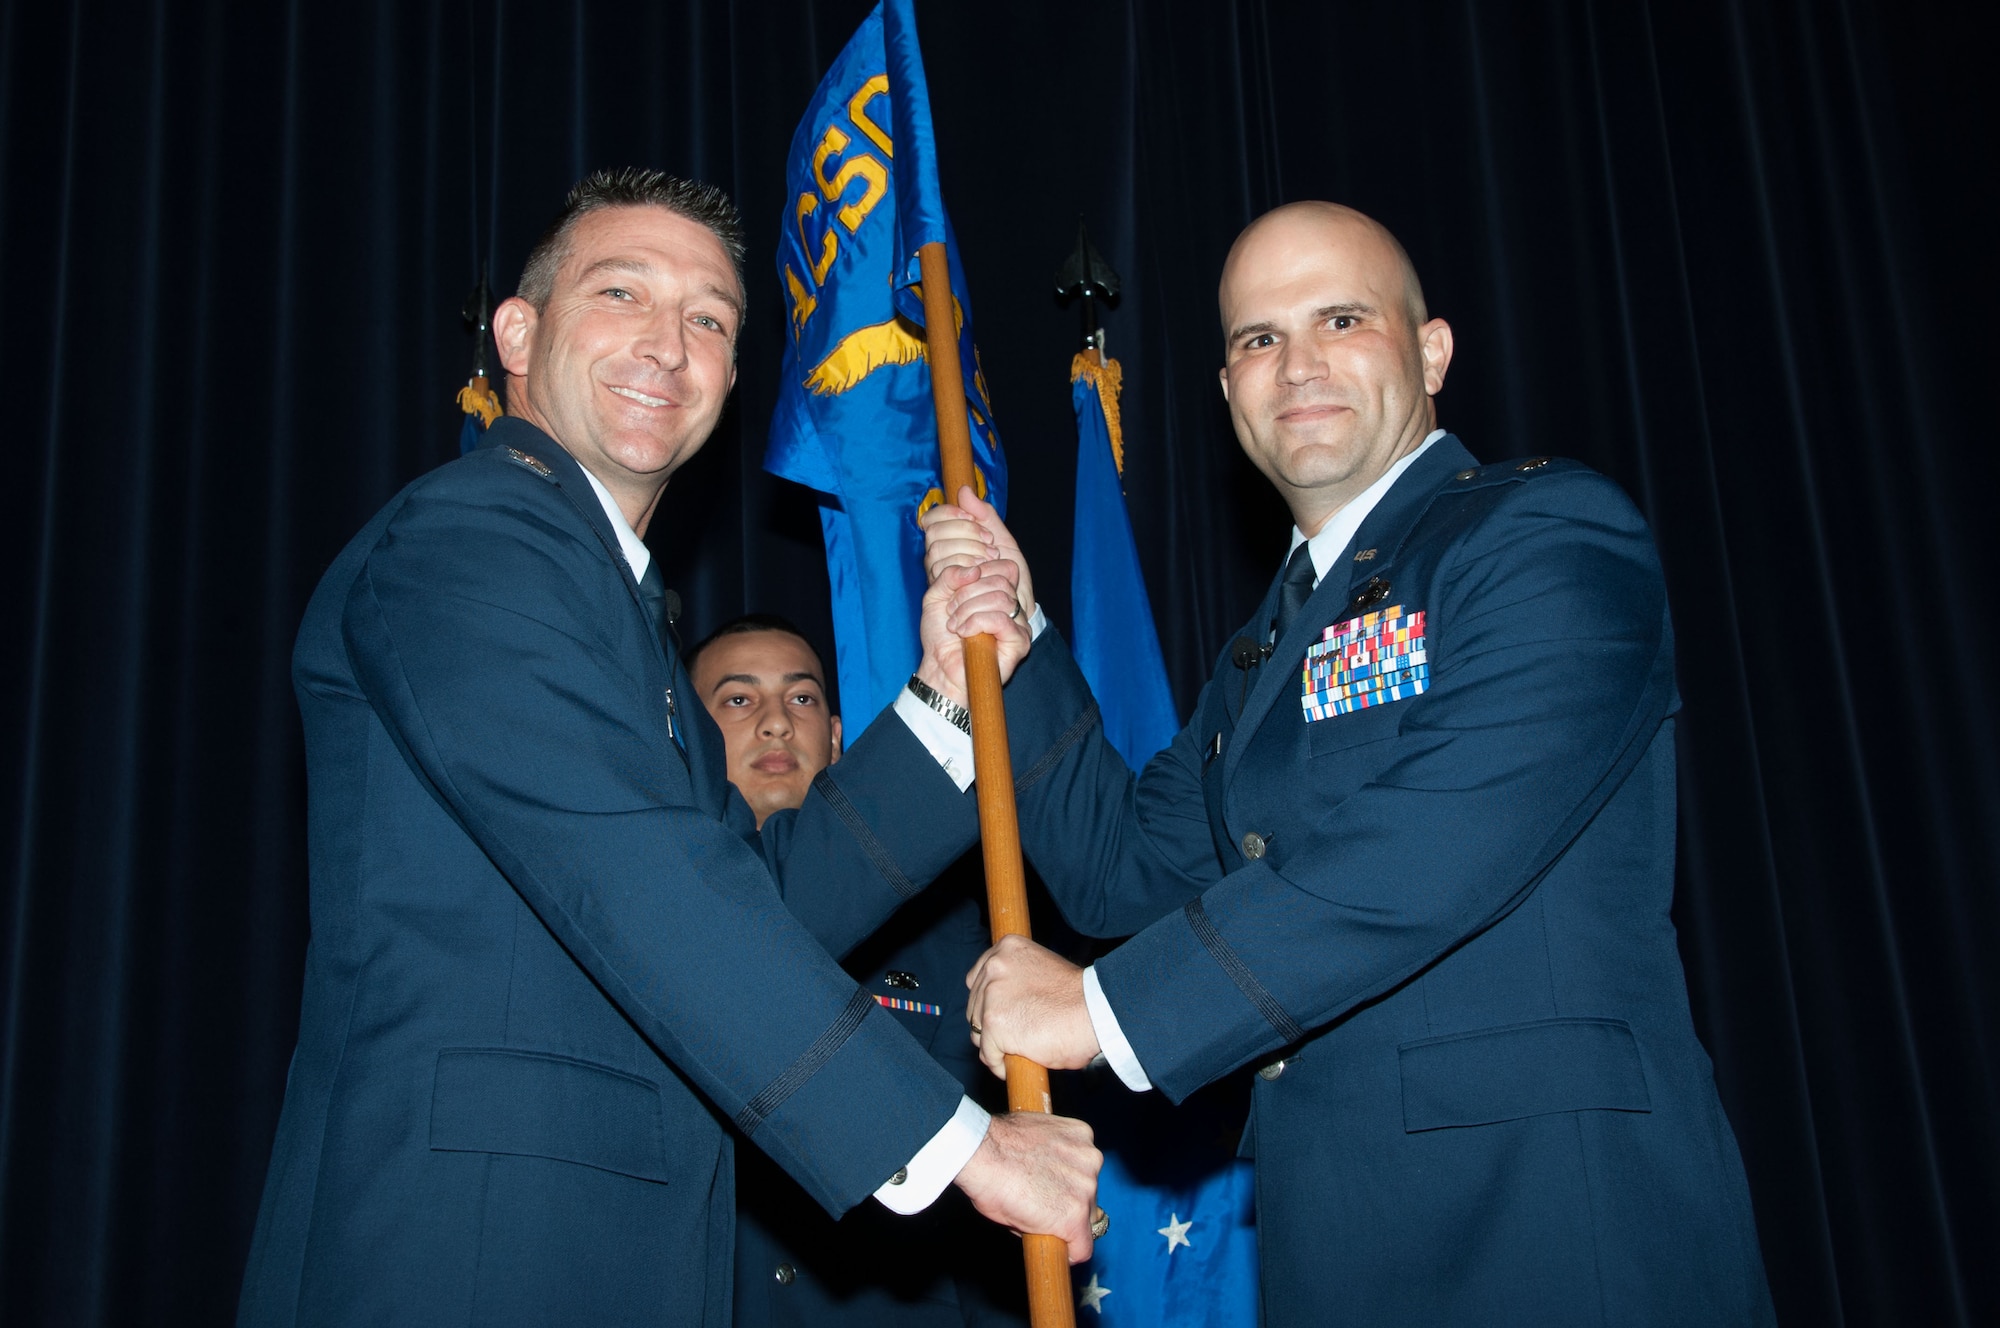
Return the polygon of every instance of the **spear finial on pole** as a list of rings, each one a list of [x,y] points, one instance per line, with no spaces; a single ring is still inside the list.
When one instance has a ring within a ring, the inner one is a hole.
[[[1120,277],[1091,244],[1083,218],[1079,216],[1077,247],[1059,269],[1056,277],[1057,295],[1060,300],[1080,296],[1085,348],[1097,352],[1100,364],[1106,353],[1104,334],[1097,321],[1096,302],[1100,299],[1114,305],[1120,292]]]

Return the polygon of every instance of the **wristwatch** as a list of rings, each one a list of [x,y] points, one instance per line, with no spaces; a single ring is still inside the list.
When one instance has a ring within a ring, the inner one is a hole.
[[[931,687],[913,673],[908,682],[908,690],[921,702],[939,714],[956,727],[969,735],[971,731],[971,718],[969,710]]]

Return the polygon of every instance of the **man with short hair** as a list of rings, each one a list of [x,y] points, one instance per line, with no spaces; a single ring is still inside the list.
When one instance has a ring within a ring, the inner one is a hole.
[[[735,1320],[738,1328],[837,1328],[966,1328],[967,1324],[1018,1325],[1022,1279],[1018,1246],[948,1193],[922,1215],[904,1218],[864,1206],[835,1223],[798,1185],[754,1149],[739,1153]],[[773,614],[748,614],[725,623],[687,653],[691,684],[721,731],[729,776],[764,826],[803,803],[817,774],[840,759],[841,721],[830,701],[822,659],[794,624]],[[985,1073],[965,1035],[966,973],[991,940],[977,900],[959,881],[945,879],[901,910],[873,936],[845,956],[845,967],[938,1062],[983,1099],[999,1086]]]
[[[1386,228],[1350,208],[1301,202],[1259,217],[1234,243],[1220,282],[1224,392],[1241,446],[1288,503],[1295,523],[1285,567],[1240,635],[1223,650],[1187,728],[1136,777],[1102,738],[1085,685],[1057,639],[1044,634],[1009,686],[1009,736],[1087,728],[1019,798],[1024,845],[1073,925],[1095,936],[1134,935],[1086,970],[1011,937],[975,969],[968,1019],[991,1069],[1015,1052],[1052,1067],[1079,1067],[1102,1053],[1129,1087],[1182,1096],[1243,1066],[1257,1069],[1247,1149],[1256,1155],[1264,1320],[1271,1325],[1768,1324],[1772,1315],[1741,1161],[1693,1027],[1672,926],[1676,696],[1666,590],[1646,523],[1618,487],[1579,464],[1543,457],[1483,466],[1434,420],[1453,345],[1450,326],[1428,315],[1413,266]],[[1020,556],[1003,524],[967,491],[928,527],[933,569]],[[1033,590],[1023,567],[1019,604],[953,611],[957,626],[1020,647]]]
[[[921,1211],[954,1181],[986,1215],[1014,1228],[1058,1233],[1084,1258],[1097,1157],[1085,1125],[1049,1117],[988,1116],[834,960],[968,845],[976,830],[972,800],[898,717],[873,726],[781,826],[764,829],[726,780],[721,740],[662,631],[663,584],[641,539],[668,480],[709,438],[732,385],[744,303],[735,212],[718,191],[649,171],[597,174],[576,188],[492,322],[509,398],[484,447],[407,485],[334,560],[309,605],[293,660],[308,755],[312,914],[300,1030],[239,1309],[242,1324],[403,1322],[727,1324],[733,1239],[733,1125],[836,1214],[874,1197],[900,1212]],[[930,686],[954,689],[955,643],[917,664]],[[1013,599],[1011,569],[999,568],[987,598]]]
[[[793,623],[777,614],[746,614],[724,623],[687,652],[686,664],[695,692],[722,733],[728,778],[750,807],[760,830],[771,813],[801,806],[816,774],[841,758],[841,718],[830,702],[823,664],[816,650]]]

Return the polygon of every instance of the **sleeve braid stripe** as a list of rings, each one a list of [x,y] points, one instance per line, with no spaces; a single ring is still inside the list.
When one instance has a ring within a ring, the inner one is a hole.
[[[864,818],[828,773],[828,769],[823,769],[814,777],[813,786],[834,810],[869,860],[900,900],[906,901],[918,894],[919,886],[904,873],[889,850],[877,837]]]
[[[1065,729],[1051,745],[1048,751],[1031,767],[1016,778],[1015,788],[1018,793],[1024,791],[1044,777],[1055,767],[1065,753],[1085,736],[1093,725],[1099,722],[1099,708],[1093,700],[1085,711]]]
[[[839,1015],[802,1055],[735,1115],[734,1124],[748,1138],[793,1094],[824,1066],[856,1032],[867,1013],[878,1006],[867,990],[857,989]]]
[[[1198,897],[1186,903],[1183,911],[1191,929],[1225,973],[1266,1020],[1277,1030],[1286,1043],[1300,1041],[1306,1032],[1282,1007],[1253,974],[1222,936],[1206,914]]]

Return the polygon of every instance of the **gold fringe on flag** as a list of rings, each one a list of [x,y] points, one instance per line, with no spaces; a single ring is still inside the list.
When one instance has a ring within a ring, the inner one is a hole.
[[[1098,394],[1105,416],[1116,468],[1122,480],[1123,458],[1123,443],[1118,399],[1122,390],[1122,368],[1116,359],[1105,359],[1100,363],[1097,350],[1080,351],[1073,359],[1071,379],[1073,385],[1080,378],[1087,378]]]
[[[483,427],[489,427],[502,413],[501,402],[484,375],[477,375],[470,379],[467,385],[457,393],[457,403],[466,415],[479,415]],[[1112,436],[1116,437],[1115,424]]]

